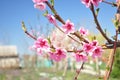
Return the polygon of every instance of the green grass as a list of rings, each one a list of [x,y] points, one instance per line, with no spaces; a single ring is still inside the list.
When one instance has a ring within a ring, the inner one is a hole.
[[[22,69],[18,71],[20,71],[18,75],[10,74],[6,71],[0,74],[0,80],[50,80],[50,78],[55,77],[62,77],[63,71],[62,70],[58,70],[60,71],[50,68],[40,68],[36,69],[32,68],[27,68],[29,69]],[[95,76],[90,75],[81,73],[80,74],[78,78],[78,80],[102,80],[104,79],[100,79]],[[75,72],[72,72],[68,70],[64,78],[64,80],[73,80],[75,75]],[[49,73],[49,77],[45,79],[42,78],[39,74],[43,72],[48,73]],[[109,80],[120,80],[120,79],[109,78],[111,79]]]
[[[6,80],[6,75],[4,74],[0,74],[0,80]]]

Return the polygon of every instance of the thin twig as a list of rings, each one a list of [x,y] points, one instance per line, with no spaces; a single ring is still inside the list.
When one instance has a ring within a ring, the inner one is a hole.
[[[107,36],[102,29],[100,25],[96,15],[95,12],[93,4],[92,4],[90,9],[91,9],[94,19],[95,22],[97,26],[97,28],[105,39],[109,42],[107,43],[113,43],[113,41],[107,37]]]
[[[55,18],[63,24],[65,24],[65,22],[58,14],[54,7],[55,6],[52,6],[47,0],[46,3],[51,10],[54,14]],[[75,39],[70,35],[67,35],[67,36],[76,42],[80,44],[82,43],[80,42]],[[55,25],[61,32],[65,33],[61,28],[56,25]]]
[[[69,38],[80,44],[83,44],[72,37],[73,36],[67,35]],[[62,33],[66,34],[65,33],[59,26],[55,25],[57,29],[58,28]]]
[[[63,24],[65,24],[65,22],[58,14],[54,7],[55,6],[52,6],[47,0],[46,3],[51,10],[54,14],[55,18]]]
[[[35,40],[37,40],[37,38],[29,33],[28,31],[25,31],[25,35],[26,34],[30,37]]]
[[[76,71],[76,76],[75,74],[74,80],[78,80],[78,77],[82,68],[83,68],[84,63],[83,61],[79,69],[77,70]]]
[[[103,2],[110,5],[117,7],[117,4],[109,2],[105,0],[101,1]]]
[[[75,32],[70,34],[72,34],[76,36],[81,40],[86,43],[89,43],[89,41],[84,38],[84,37],[80,35],[78,31]]]

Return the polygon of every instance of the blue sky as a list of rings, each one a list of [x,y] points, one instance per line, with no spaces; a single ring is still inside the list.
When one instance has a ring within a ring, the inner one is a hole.
[[[18,52],[22,54],[25,53],[27,48],[30,43],[31,39],[28,38],[21,29],[21,22],[23,19],[29,30],[31,25],[33,27],[39,25],[45,27],[48,22],[47,19],[46,19],[41,15],[44,13],[38,10],[33,7],[33,3],[32,0],[1,0],[0,3],[0,45],[17,45],[18,48]],[[62,16],[64,20],[70,19],[71,21],[75,23],[76,26],[84,26],[84,27],[93,31],[95,31],[95,25],[93,19],[93,17],[89,9],[87,8],[82,4],[81,4],[80,0],[55,0],[55,7],[58,13]],[[100,22],[103,27],[103,29],[105,28],[109,31],[107,32],[112,32],[113,35],[114,33],[114,27],[112,23],[112,19],[114,18],[115,11],[116,13],[116,8],[112,7],[109,5],[102,3],[98,6],[100,7],[99,17],[98,17]],[[110,1],[115,1],[113,0],[107,0]],[[38,17],[39,15],[39,19]],[[52,26],[51,24],[50,26]]]

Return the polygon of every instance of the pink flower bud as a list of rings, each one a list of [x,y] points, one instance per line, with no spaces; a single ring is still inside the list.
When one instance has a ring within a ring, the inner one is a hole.
[[[51,23],[55,25],[56,25],[56,20],[54,16],[50,14],[47,14],[46,16],[50,23]]]
[[[39,3],[44,2],[49,0],[31,0],[35,3]]]
[[[45,3],[41,2],[39,3],[34,4],[34,7],[41,10],[45,10],[46,6]]]

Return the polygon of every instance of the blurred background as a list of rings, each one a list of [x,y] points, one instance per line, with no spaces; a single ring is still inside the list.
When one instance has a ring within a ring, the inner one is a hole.
[[[69,48],[74,46],[79,48],[80,46],[71,40],[55,28],[53,25],[49,24],[48,20],[43,16],[44,10],[43,12],[38,10],[33,7],[34,4],[33,4],[32,0],[1,0],[0,5],[0,80],[73,80],[75,75],[76,69],[80,69],[81,63],[76,62],[73,57],[70,56],[71,53],[67,53],[68,57],[64,60],[57,63],[51,60],[46,54],[46,52],[44,56],[39,56],[33,51],[29,48],[33,45],[34,41],[34,40],[27,36],[21,28],[21,22],[24,21],[28,31],[36,36],[41,36],[41,35],[45,37],[49,36],[54,40],[54,44],[65,48]],[[80,28],[82,26],[89,30],[90,34],[87,38],[92,39],[94,35],[98,40],[100,44],[106,43],[104,39],[100,34],[95,27],[96,27],[94,23],[92,15],[89,9],[84,6],[79,0],[74,1],[74,0],[68,1],[70,0],[55,0],[55,8],[65,21],[69,18],[75,25],[76,30]],[[81,80],[97,80],[102,79],[103,76],[105,72],[107,59],[111,50],[105,50],[102,58],[100,59],[94,60],[90,58],[89,60],[84,66],[80,74],[78,79]],[[106,32],[109,37],[114,36],[115,32],[114,26],[112,22],[112,19],[114,19],[114,15],[116,12],[116,8],[112,7],[109,5],[103,3],[99,4],[100,10],[98,18],[100,22],[102,27]],[[112,74],[110,80],[120,80],[120,49],[117,49],[117,52]],[[47,6],[48,12],[50,12],[51,13],[48,7]],[[116,0],[108,0],[113,2]],[[61,25],[60,22],[59,25]]]

